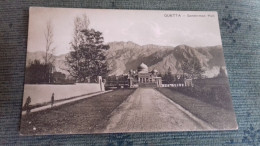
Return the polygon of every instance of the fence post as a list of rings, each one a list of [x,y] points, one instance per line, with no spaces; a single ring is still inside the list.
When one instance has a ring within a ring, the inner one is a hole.
[[[102,77],[100,76],[98,76],[97,79],[100,86],[100,91],[104,91],[104,86],[102,81]]]

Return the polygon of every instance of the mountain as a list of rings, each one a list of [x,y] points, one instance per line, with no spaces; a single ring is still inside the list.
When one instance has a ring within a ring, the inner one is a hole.
[[[219,67],[225,68],[225,63],[224,59],[222,46],[200,47],[192,47],[185,45],[180,45],[175,47],[154,45],[152,44],[142,46],[132,42],[111,42],[107,44],[111,47],[105,53],[110,70],[111,70],[110,75],[120,75],[126,73],[131,69],[136,70],[141,63],[145,63],[149,67],[149,71],[154,69],[158,70],[162,74],[168,71],[169,67],[172,73],[180,72],[181,64],[186,59],[190,59],[195,56],[200,62],[202,66],[205,71],[205,75],[209,77],[216,76],[219,72]],[[55,56],[56,60],[55,64],[56,70],[67,74],[69,73],[63,69],[66,69],[65,60],[66,54],[58,56]],[[27,61],[41,58],[45,52],[34,52],[32,53],[28,52],[27,57]]]
[[[61,54],[63,55],[54,56],[56,55],[52,56],[55,58],[55,64],[54,62],[55,69],[56,71],[64,73],[67,75],[69,74],[66,70],[67,68],[65,62],[65,58],[67,54]],[[37,60],[38,60],[42,63],[44,63],[44,56],[46,55],[45,52],[39,51],[37,52],[27,52],[26,65],[26,67],[28,67],[32,61]]]
[[[155,69],[162,73],[168,72],[169,67],[173,73],[180,72],[181,65],[185,59],[190,59],[194,57],[198,58],[203,68],[206,70],[205,73],[206,76],[211,77],[216,76],[219,72],[219,67],[225,68],[225,64],[224,59],[222,46],[200,47],[196,47],[196,48],[185,45],[180,45],[175,47],[165,46],[151,45],[147,45],[141,46],[132,42],[113,42],[107,44],[111,47],[106,53],[108,63],[111,70],[110,75],[119,75],[127,72],[131,69],[136,69],[143,62],[149,67],[149,71]]]
[[[37,51],[39,52],[27,52],[26,65],[26,66],[30,66],[28,65],[35,60],[40,60],[40,62],[44,62],[44,58],[43,57],[45,56],[45,52],[41,51]]]

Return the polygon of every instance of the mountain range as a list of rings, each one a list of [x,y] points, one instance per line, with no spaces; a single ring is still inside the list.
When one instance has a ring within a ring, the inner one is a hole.
[[[163,74],[170,69],[173,74],[176,73],[181,72],[181,63],[186,59],[190,59],[195,56],[200,62],[202,66],[205,71],[204,75],[208,77],[212,77],[216,76],[219,72],[220,67],[226,69],[224,59],[222,46],[198,47],[192,47],[185,45],[180,45],[175,47],[167,46],[162,46],[150,44],[151,45],[139,45],[135,43],[131,42],[111,42],[107,44],[111,47],[105,53],[110,70],[109,75],[120,75],[126,73],[131,69],[136,70],[141,63],[145,63],[149,67],[149,71],[155,69]],[[68,75],[68,72],[66,71],[65,58],[66,54],[62,54],[64,55],[55,56],[55,64],[56,70],[64,73]],[[44,52],[27,52],[27,58],[26,65],[28,66],[30,62],[36,59],[43,61]]]

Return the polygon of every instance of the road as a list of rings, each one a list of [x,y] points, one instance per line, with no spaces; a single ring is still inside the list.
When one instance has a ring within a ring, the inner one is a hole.
[[[153,132],[160,131],[164,132],[169,131],[187,131],[194,130],[198,131],[203,130],[215,130],[212,126],[196,117],[188,111],[184,109],[180,106],[156,90],[151,88],[138,88],[135,92],[128,97],[120,106],[111,113],[110,118],[106,127],[106,128],[99,132],[111,133],[124,132]]]

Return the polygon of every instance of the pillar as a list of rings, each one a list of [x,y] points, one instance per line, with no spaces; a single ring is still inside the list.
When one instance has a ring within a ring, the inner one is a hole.
[[[99,76],[97,78],[98,83],[100,86],[100,91],[105,91],[103,81],[102,83],[102,78],[103,77]]]
[[[131,82],[133,82],[131,77],[130,79],[129,77],[129,87],[132,87],[133,83]]]

